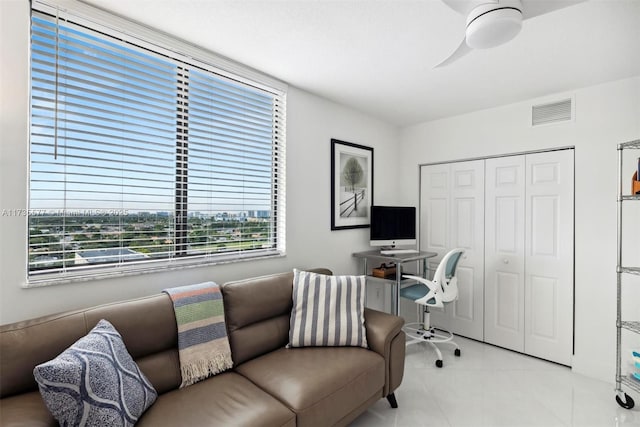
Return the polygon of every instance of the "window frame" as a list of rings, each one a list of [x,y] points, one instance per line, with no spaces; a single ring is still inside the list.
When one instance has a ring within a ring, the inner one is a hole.
[[[65,4],[44,0],[32,0],[31,10],[55,17],[140,47],[171,59],[271,94],[274,98],[275,108],[280,112],[272,115],[276,132],[272,139],[271,179],[274,185],[271,195],[273,238],[274,248],[225,253],[217,253],[177,256],[140,261],[73,267],[67,270],[45,271],[31,271],[27,258],[25,287],[37,287],[63,283],[78,282],[156,272],[286,256],[286,220],[285,216],[286,198],[286,106],[287,84],[264,74],[177,38],[82,3]],[[31,213],[31,157],[28,163],[28,208],[27,226]],[[30,41],[29,81],[31,82],[31,45]],[[30,105],[29,115],[30,127],[32,114]],[[27,237],[27,252],[28,254],[30,237]],[[31,147],[31,131],[28,143]]]

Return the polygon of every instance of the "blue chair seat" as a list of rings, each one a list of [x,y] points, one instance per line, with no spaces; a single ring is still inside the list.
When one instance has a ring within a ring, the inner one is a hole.
[[[421,284],[417,284],[408,286],[401,289],[400,292],[401,297],[405,298],[416,301],[414,300],[424,297],[428,292],[428,288]]]

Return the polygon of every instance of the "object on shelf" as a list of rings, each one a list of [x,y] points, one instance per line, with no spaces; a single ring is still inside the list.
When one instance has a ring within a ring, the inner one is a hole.
[[[633,377],[634,372],[640,376],[640,351],[636,349],[626,349],[623,354],[626,354],[625,361],[625,365],[621,369],[629,374],[629,377]]]
[[[638,171],[636,171],[633,176],[632,179],[632,183],[631,194],[633,195],[640,194],[640,182],[638,179]],[[640,164],[639,167],[640,169]]]
[[[380,267],[372,269],[372,275],[375,277],[388,279],[387,278],[395,277],[396,271],[396,266],[393,264],[387,265],[383,263]]]

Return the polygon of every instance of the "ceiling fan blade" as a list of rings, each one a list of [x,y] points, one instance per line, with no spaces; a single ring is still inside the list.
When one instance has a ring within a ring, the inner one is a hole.
[[[522,9],[523,19],[527,19],[567,7],[586,1],[587,0],[522,0]]]
[[[467,54],[473,50],[467,45],[465,40],[463,39],[461,43],[455,51],[447,58],[434,67],[435,68],[443,67],[448,65],[454,62]]]
[[[445,4],[455,11],[461,14],[465,17],[476,7],[483,4],[495,4],[499,3],[499,0],[442,0]]]

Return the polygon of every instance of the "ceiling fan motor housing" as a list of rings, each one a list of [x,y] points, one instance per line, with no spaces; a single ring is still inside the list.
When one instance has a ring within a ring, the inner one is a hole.
[[[483,4],[473,9],[469,14],[467,18],[466,36],[465,39],[468,46],[474,49],[482,49],[491,48],[507,42],[512,39],[520,32],[522,25],[522,8],[520,0],[511,0],[498,3]]]

